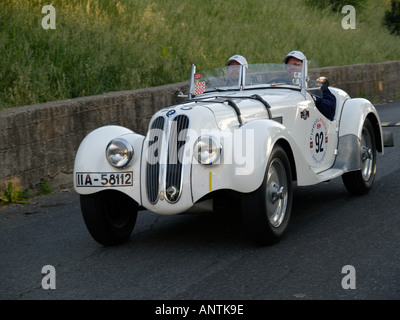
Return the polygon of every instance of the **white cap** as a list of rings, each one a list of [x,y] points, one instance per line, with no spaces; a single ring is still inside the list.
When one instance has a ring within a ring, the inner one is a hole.
[[[293,57],[299,60],[303,61],[307,58],[306,57],[302,52],[298,51],[291,51],[283,60],[284,63],[286,64],[289,58],[292,57]]]
[[[231,57],[230,57],[227,62],[226,65],[227,65],[232,61],[236,61],[240,64],[242,65],[246,65],[248,64],[247,59],[240,55],[235,55]]]

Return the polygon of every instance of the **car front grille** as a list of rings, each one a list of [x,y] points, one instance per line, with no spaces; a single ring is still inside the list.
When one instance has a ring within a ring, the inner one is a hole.
[[[173,203],[178,201],[182,190],[182,172],[187,130],[189,126],[189,118],[184,115],[179,115],[171,119],[169,117],[167,120],[163,117],[156,118],[151,125],[148,144],[148,159],[146,167],[146,186],[148,199],[150,203],[155,204],[161,198],[166,198],[168,202]],[[153,158],[153,162],[148,160]],[[165,142],[161,141],[165,138]],[[164,153],[160,155],[160,151]]]
[[[147,194],[148,198],[151,203],[155,203],[157,201],[159,192],[159,174],[160,170],[159,159],[159,147],[152,145],[161,143],[161,137],[159,134],[162,129],[163,131],[165,121],[163,117],[157,117],[153,122],[150,128],[150,134],[149,138],[148,147],[146,171],[146,176]]]

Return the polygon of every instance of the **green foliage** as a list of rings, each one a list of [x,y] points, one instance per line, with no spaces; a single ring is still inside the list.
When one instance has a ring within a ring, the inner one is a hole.
[[[9,182],[6,189],[3,194],[0,194],[0,205],[7,204],[17,203],[22,204],[28,204],[29,202],[25,200],[29,198],[28,190],[22,191],[16,186],[13,186],[12,182]]]
[[[46,195],[52,193],[52,191],[53,191],[51,187],[48,183],[48,182],[44,180],[39,184],[38,195]]]
[[[357,9],[365,8],[368,1],[369,0],[305,0],[306,3],[310,6],[318,8],[325,8],[330,7],[333,11],[337,12],[341,12],[342,8],[347,5],[350,5]]]
[[[357,10],[357,28],[353,30],[343,30],[341,23],[343,16],[340,12],[334,14],[330,6],[318,9],[308,6],[305,1],[281,0],[221,0],[217,1],[167,0],[53,0],[49,2],[41,0],[1,0],[0,8],[0,110],[11,107],[98,94],[115,91],[136,89],[183,81],[188,79],[192,62],[196,65],[198,70],[224,65],[227,58],[234,54],[243,54],[250,63],[281,62],[284,56],[292,50],[302,50],[309,59],[318,60],[322,66],[377,62],[400,59],[400,39],[389,34],[381,24],[385,9],[389,9],[389,0],[365,1],[345,0],[345,4],[354,4],[357,8],[364,6],[362,10]],[[44,30],[40,24],[46,15],[41,12],[43,6],[50,3],[56,8],[56,29]]]
[[[383,20],[383,25],[389,30],[391,34],[394,34],[400,36],[400,0],[392,0],[391,3],[391,10],[387,10],[385,13]]]
[[[0,205],[15,204],[29,204],[28,198],[29,199],[35,196],[35,195],[30,194],[28,187],[21,192],[20,187],[14,186],[12,182],[8,182],[6,190],[4,190],[3,194],[0,194]],[[47,181],[44,180],[39,184],[36,195],[40,196],[43,195],[47,195],[53,192],[52,188]]]

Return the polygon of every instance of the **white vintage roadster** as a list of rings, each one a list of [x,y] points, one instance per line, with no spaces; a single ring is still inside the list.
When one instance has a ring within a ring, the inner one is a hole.
[[[182,103],[157,111],[150,121],[147,135],[143,136],[121,126],[106,126],[98,128],[86,136],[78,149],[74,166],[74,188],[80,196],[82,214],[89,232],[96,241],[104,245],[119,244],[129,238],[135,224],[138,210],[146,209],[158,214],[171,215],[185,212],[200,204],[215,204],[223,200],[241,205],[244,225],[250,236],[260,245],[271,244],[280,239],[287,227],[292,210],[293,182],[300,186],[314,185],[341,176],[348,191],[352,194],[365,194],[372,187],[376,170],[376,152],[384,152],[384,138],[378,113],[368,100],[361,98],[352,99],[341,89],[328,87],[336,98],[336,111],[333,122],[324,117],[315,106],[314,97],[322,90],[309,77],[317,78],[317,70],[309,73],[309,62],[305,61],[301,70],[288,77],[286,64],[255,64],[222,67],[197,73],[192,65],[189,93]]]

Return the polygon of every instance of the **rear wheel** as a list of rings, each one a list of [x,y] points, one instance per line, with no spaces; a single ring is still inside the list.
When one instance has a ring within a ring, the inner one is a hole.
[[[243,220],[248,233],[258,245],[268,245],[279,241],[287,227],[290,216],[292,204],[292,179],[289,159],[283,149],[279,146],[275,146],[271,154],[267,167],[262,185],[255,191],[251,193],[243,195],[242,202],[242,210]]]
[[[105,191],[87,195],[80,195],[80,201],[82,214],[86,225],[90,233],[95,240],[101,244],[106,245],[114,245],[126,242],[132,231],[136,222],[138,208],[138,204],[132,199],[123,193],[113,190],[109,190]]]
[[[371,122],[367,119],[366,119],[363,126],[360,144],[360,152],[361,166],[360,170],[355,171],[346,173],[342,176],[342,179],[346,188],[350,194],[355,195],[362,195],[367,193],[371,188],[373,184],[375,178],[376,170],[376,144],[374,131]]]

